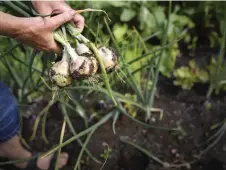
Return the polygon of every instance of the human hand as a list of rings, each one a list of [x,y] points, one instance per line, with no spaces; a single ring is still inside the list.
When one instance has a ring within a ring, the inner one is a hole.
[[[59,14],[67,11],[72,10],[71,7],[66,4],[64,0],[48,1],[37,0],[33,0],[32,3],[33,6],[38,13],[41,14],[45,15],[46,14]],[[84,17],[79,14],[76,14],[71,21],[74,26],[79,29],[80,32],[82,32],[84,28]]]
[[[55,29],[67,22],[68,22],[73,19],[75,15],[75,11],[74,10],[70,10],[68,11],[60,14],[53,17],[43,17],[45,18],[39,17],[23,18],[19,18],[16,20],[21,20],[16,22],[20,23],[17,30],[14,34],[13,37],[20,41],[37,49],[45,51],[50,51],[54,52],[58,54],[61,54],[61,48],[59,47],[54,39],[53,33]]]

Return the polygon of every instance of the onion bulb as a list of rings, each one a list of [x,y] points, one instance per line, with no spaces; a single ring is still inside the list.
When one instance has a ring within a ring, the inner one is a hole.
[[[81,55],[78,55],[74,48],[68,48],[68,50],[67,50],[70,55],[70,74],[71,74],[73,79],[83,79],[91,77],[97,72],[98,66],[96,58],[93,57],[92,54],[85,53]]]
[[[75,79],[83,79],[88,78],[93,76],[97,71],[98,66],[97,61],[94,57],[91,57],[79,56],[79,59],[72,61],[71,60],[70,67],[70,72],[74,80]]]
[[[77,40],[77,45],[75,49],[78,54],[81,55],[92,54],[91,50],[88,48],[88,46],[83,43],[79,43]]]
[[[107,72],[111,72],[114,71],[114,70],[117,65],[117,56],[113,49],[112,49],[108,47],[103,46],[98,49],[100,57],[102,58],[105,68]]]
[[[68,61],[69,57],[67,52],[64,48],[63,52],[63,56],[61,61],[55,63],[50,69],[49,74],[50,80],[58,86],[60,87],[64,87],[70,85],[72,82],[72,78],[69,71],[69,63]]]

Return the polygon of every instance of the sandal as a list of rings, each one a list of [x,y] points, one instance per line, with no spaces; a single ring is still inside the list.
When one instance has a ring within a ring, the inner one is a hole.
[[[40,170],[37,166],[37,161],[39,157],[37,155],[41,154],[39,153],[33,152],[32,155],[32,157],[36,157],[34,159],[30,159],[26,168],[24,169],[16,168],[19,170],[19,169],[22,170],[36,170],[34,169]],[[53,156],[50,162],[48,170],[54,170],[55,168],[55,166],[57,158],[57,151]]]
[[[12,164],[8,164],[0,166],[0,169],[7,170],[40,170],[37,166],[37,161],[40,155],[41,154],[37,152],[33,152],[31,156],[36,158],[33,158],[29,160],[28,159],[28,164],[26,168],[23,169],[16,167]],[[56,151],[52,158],[50,162],[48,170],[54,170],[55,168],[55,166],[57,158],[57,153]],[[0,157],[0,162],[4,162],[11,161],[8,158]]]

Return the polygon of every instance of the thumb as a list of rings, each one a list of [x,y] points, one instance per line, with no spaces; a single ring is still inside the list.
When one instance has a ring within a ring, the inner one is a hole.
[[[53,17],[49,18],[48,19],[46,23],[48,28],[51,28],[49,29],[54,30],[62,25],[67,22],[73,19],[76,13],[74,10],[70,10],[68,11],[67,11]]]

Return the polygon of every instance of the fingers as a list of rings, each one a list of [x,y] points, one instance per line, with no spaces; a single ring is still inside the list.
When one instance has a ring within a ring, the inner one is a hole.
[[[79,14],[76,14],[73,19],[73,23],[75,26],[77,28],[82,32],[84,28],[85,22],[85,20],[83,16]],[[59,13],[57,14],[71,10],[73,10],[71,7],[62,1],[62,6],[61,4],[60,8],[57,8],[52,12],[56,14]]]
[[[62,49],[54,40],[51,46],[50,51],[51,51],[59,55],[63,54],[62,53]]]
[[[73,19],[75,15],[75,11],[73,10],[71,10],[63,13],[50,18],[47,18],[46,22],[45,23],[47,28],[48,28],[52,30],[54,30],[62,25],[67,22]]]
[[[82,32],[84,28],[85,22],[85,20],[83,16],[79,14],[76,14],[73,19],[74,25],[75,23],[76,28],[78,28],[80,32]]]

